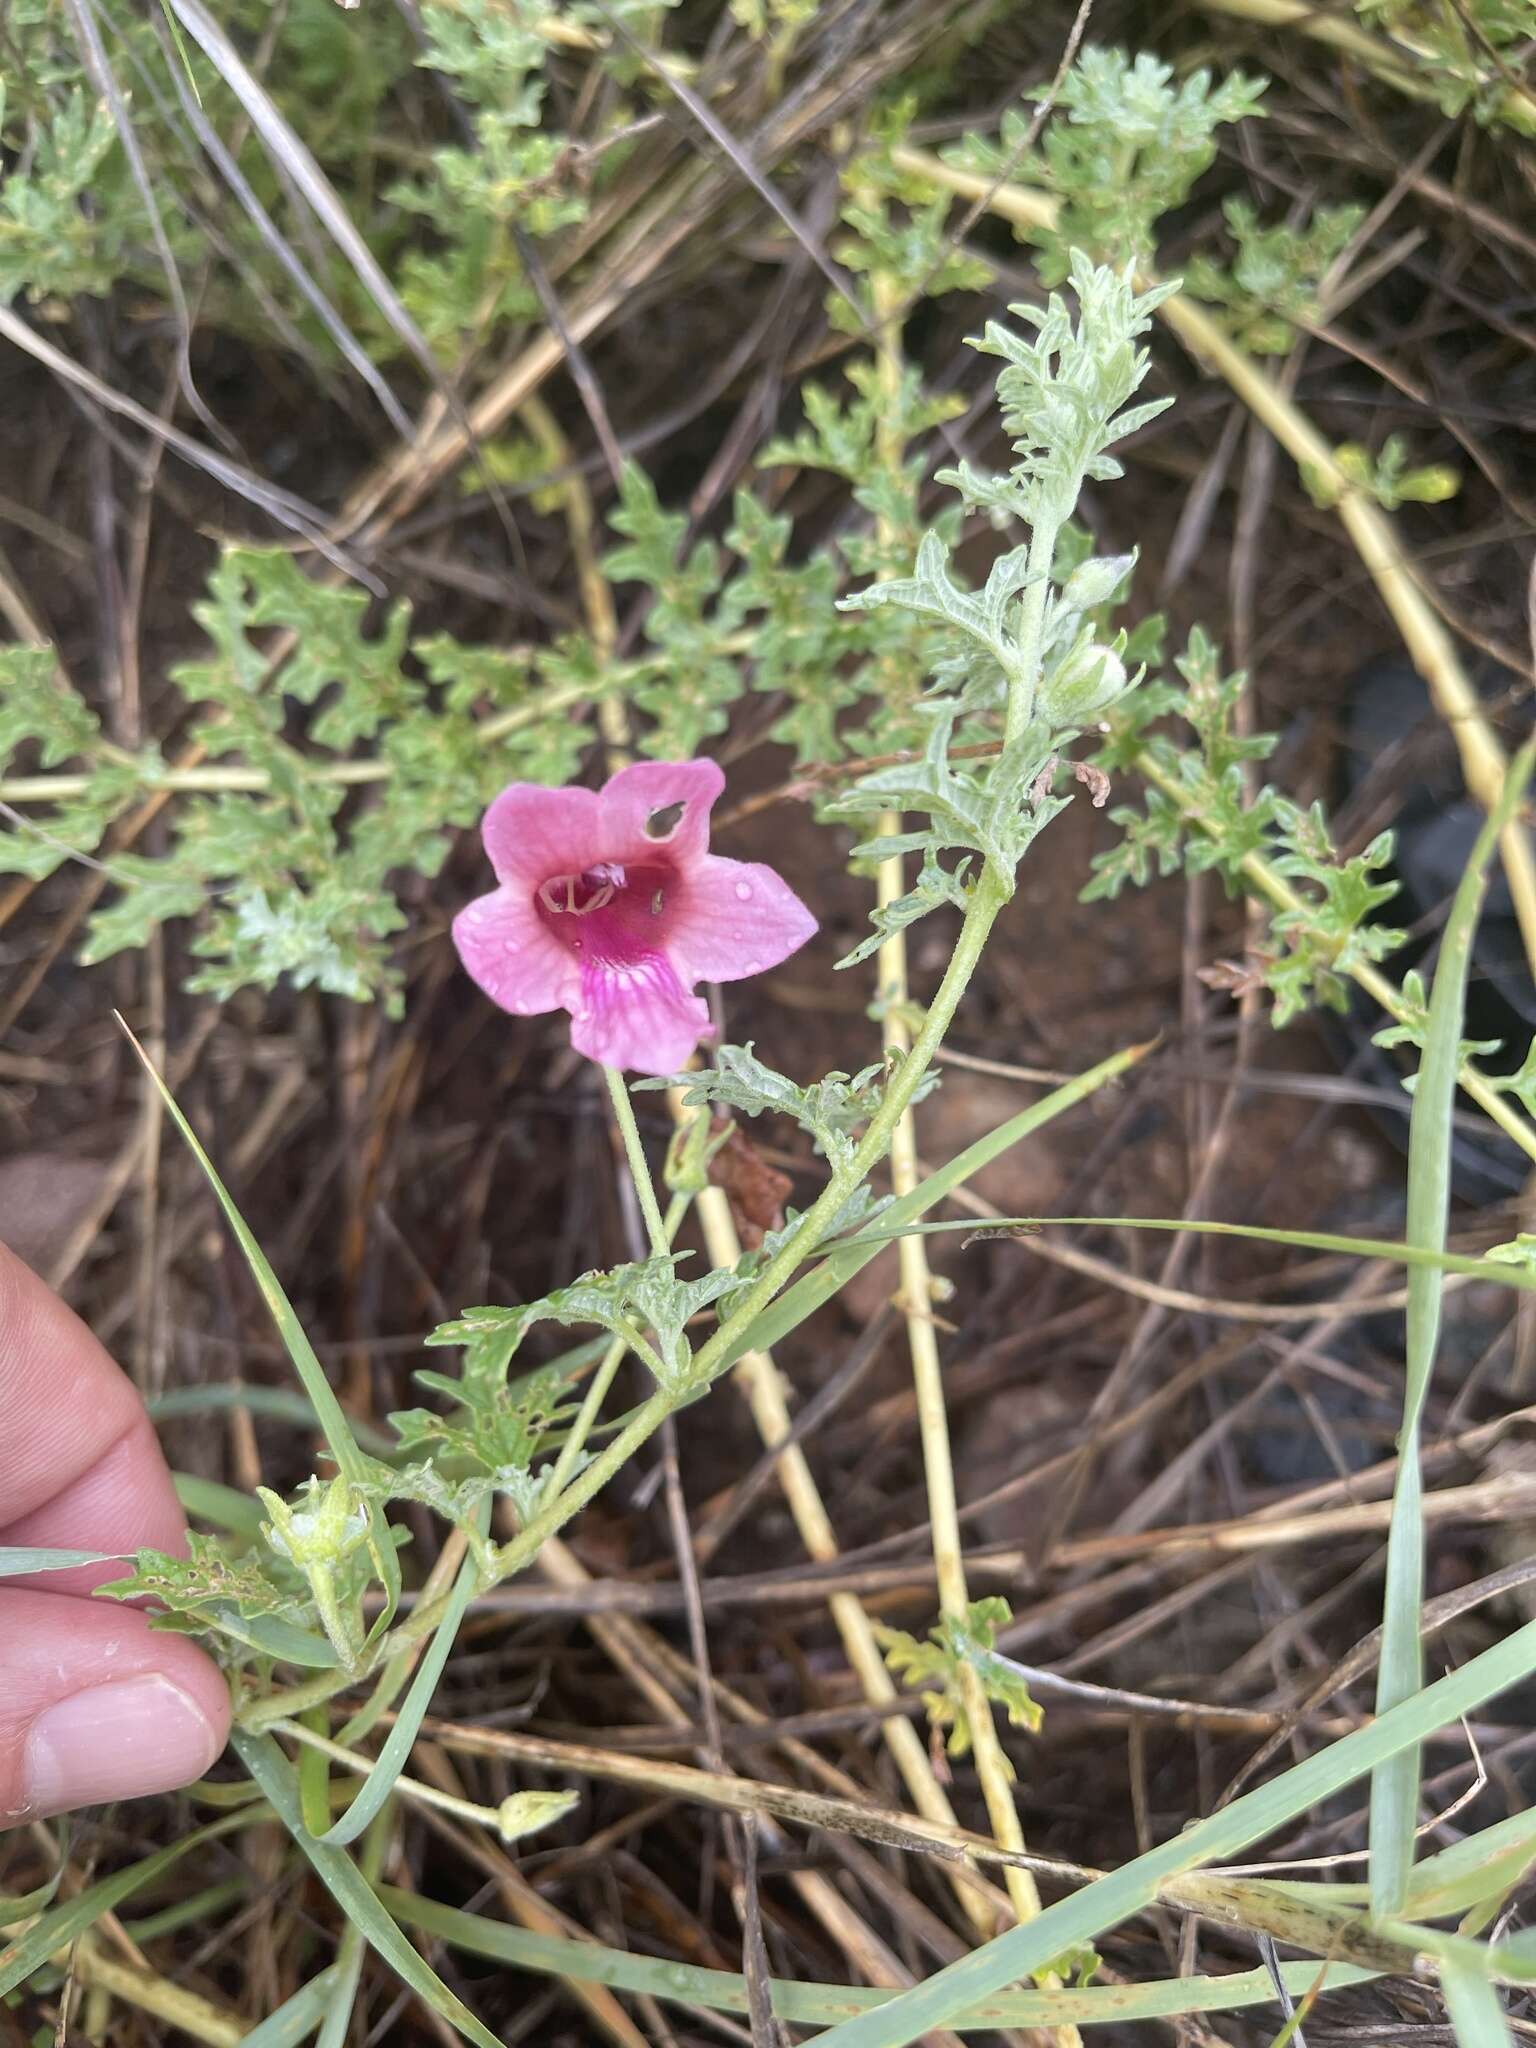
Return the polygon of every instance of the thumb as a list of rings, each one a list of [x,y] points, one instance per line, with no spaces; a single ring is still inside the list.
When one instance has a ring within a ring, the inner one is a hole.
[[[205,1772],[222,1747],[230,1716],[227,1688],[215,1665],[187,1638],[150,1628],[144,1613],[89,1597],[90,1588],[121,1573],[101,1564],[0,1585],[0,1826],[89,1804],[169,1790]],[[22,1262],[0,1248],[0,1545],[80,1549],[127,1557],[140,1547],[181,1550],[186,1529],[156,1438],[136,1392],[83,1326]]]
[[[145,1614],[102,1601],[29,1589],[0,1591],[0,1827],[89,1805],[167,1791],[202,1775],[222,1751],[229,1723],[228,1688],[214,1664],[186,1639],[149,1628]]]

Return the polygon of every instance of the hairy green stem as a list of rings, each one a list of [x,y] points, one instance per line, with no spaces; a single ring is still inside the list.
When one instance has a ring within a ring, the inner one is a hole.
[[[488,746],[579,704],[625,692],[654,671],[665,656],[648,654],[628,663],[612,663],[601,675],[538,690],[523,702],[476,724],[476,740]],[[183,767],[148,768],[125,750],[103,742],[94,752],[117,765],[130,765],[141,773],[143,793],[165,791],[175,794],[259,794],[271,789],[272,777],[267,770],[233,764],[205,763]],[[45,773],[0,779],[0,799],[14,804],[51,803],[76,799],[90,792],[92,773]],[[305,765],[305,781],[338,786],[359,786],[389,781],[397,770],[392,758],[377,756],[336,761],[316,760]],[[751,636],[738,634],[723,637],[713,651],[725,658],[750,652]]]
[[[929,1067],[972,977],[995,919],[1011,892],[1011,880],[987,866],[974,887],[948,967],[909,1054],[893,1076],[877,1112],[848,1162],[832,1176],[797,1228],[748,1289],[731,1318],[699,1351],[687,1395],[659,1387],[631,1414],[629,1421],[574,1479],[495,1552],[495,1584],[527,1566],[545,1542],[600,1492],[679,1405],[725,1366],[732,1341],[814,1251],[837,1212],[885,1154],[895,1128]],[[255,1733],[330,1697],[436,1629],[449,1595],[416,1606],[407,1618],[379,1639],[358,1669],[349,1674],[326,1672],[287,1691],[247,1703],[238,1715],[241,1726]]]
[[[373,1768],[376,1760],[329,1738],[323,1731],[308,1725],[306,1721],[279,1719],[267,1725],[270,1733],[286,1735],[301,1746],[301,1754],[313,1754],[336,1762],[349,1772],[366,1777]],[[427,1805],[496,1832],[500,1829],[497,1809],[443,1791],[424,1782],[402,1775],[394,1781],[394,1794]]]
[[[629,1091],[621,1074],[606,1063],[602,1069],[630,1169],[631,1177],[644,1220],[653,1256],[666,1257],[670,1250],[670,1240],[661,1212],[649,1166],[640,1136]]]
[[[631,1347],[626,1337],[614,1337],[598,1364],[579,1410],[558,1455],[548,1485],[551,1498],[558,1497],[590,1435],[616,1372]],[[692,1202],[689,1195],[680,1193],[673,1196],[662,1223],[666,1245],[669,1249]]]
[[[889,1082],[879,1109],[847,1164],[833,1175],[790,1237],[767,1264],[732,1313],[730,1324],[721,1328],[699,1353],[695,1366],[705,1379],[721,1364],[735,1329],[743,1328],[769,1302],[799,1265],[812,1254],[836,1213],[884,1155],[894,1131],[940,1045],[973,974],[995,919],[1011,893],[1011,883],[987,866],[975,884],[948,967],[911,1050]]]
[[[1019,740],[1032,718],[1041,675],[1041,647],[1052,565],[1061,522],[1054,518],[1042,518],[1034,527],[1030,542],[1027,579],[1021,602],[1017,633],[1020,658],[1017,674],[1010,675],[1005,720],[1005,746]]]
[[[1489,1078],[1470,1061],[1463,1060],[1458,1069],[1459,1086],[1531,1158],[1536,1160],[1536,1131]],[[1241,870],[1246,880],[1275,907],[1284,911],[1304,911],[1305,900],[1261,853],[1249,853],[1242,859]],[[1178,776],[1161,765],[1150,749],[1142,749],[1135,767],[1144,780],[1171,800],[1187,821],[1208,832],[1212,829]],[[1389,977],[1367,962],[1358,962],[1344,970],[1388,1015],[1403,1023],[1409,1016],[1401,993]]]
[[[337,1594],[332,1566],[326,1564],[314,1564],[307,1568],[306,1575],[319,1617],[326,1634],[344,1667],[352,1667],[356,1662],[359,1646],[359,1633],[349,1616],[344,1612]]]

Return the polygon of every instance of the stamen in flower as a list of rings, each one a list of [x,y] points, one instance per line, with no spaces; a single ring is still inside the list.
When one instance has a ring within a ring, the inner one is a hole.
[[[698,980],[735,980],[775,965],[807,941],[817,926],[806,908],[771,867],[716,857],[708,852],[709,813],[724,783],[717,764],[704,760],[686,763],[641,763],[618,772],[600,792],[514,783],[492,803],[482,833],[500,887],[463,910],[454,923],[454,940],[467,970],[494,1002],[515,1015],[531,1015],[563,1006],[572,1015],[572,1045],[592,1059],[657,1075],[681,1068],[712,1029],[707,1007],[693,991]]]

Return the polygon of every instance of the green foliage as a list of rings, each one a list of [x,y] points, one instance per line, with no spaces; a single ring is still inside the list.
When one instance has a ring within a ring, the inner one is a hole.
[[[916,812],[927,825],[868,838],[855,849],[864,860],[915,852],[922,856],[917,880],[900,901],[875,912],[875,930],[841,965],[867,958],[886,934],[945,906],[964,908],[983,871],[1010,893],[1018,861],[1067,800],[1052,794],[1059,753],[1133,681],[1125,666],[1130,637],[1105,633],[1105,613],[1124,593],[1134,558],[1096,558],[1084,551],[1069,519],[1085,481],[1111,481],[1123,473],[1108,448],[1161,412],[1169,400],[1129,405],[1149,366],[1136,342],[1168,288],[1137,296],[1130,278],[1073,255],[1071,270],[1078,312],[1053,293],[1044,309],[1020,305],[1010,309],[1036,330],[1026,338],[990,321],[976,348],[1004,359],[996,390],[1016,460],[1005,475],[981,475],[965,462],[940,477],[996,525],[1025,523],[1031,540],[997,557],[979,593],[956,581],[945,541],[931,528],[919,540],[913,574],[881,582],[843,601],[843,609],[905,612],[940,628],[930,659],[936,692],[915,709],[927,727],[920,759],[874,770],[827,808],[837,818]],[[952,738],[962,716],[1006,712],[1004,742],[997,752],[963,764],[952,758]]]
[[[932,1728],[947,1732],[944,1748],[955,1759],[969,1754],[973,1745],[973,1730],[958,1674],[967,1665],[980,1680],[986,1699],[1003,1708],[1011,1724],[1037,1731],[1044,1719],[1020,1668],[995,1648],[997,1631],[1013,1618],[1008,1602],[997,1595],[970,1602],[963,1618],[943,1617],[922,1642],[906,1632],[879,1625],[875,1629],[889,1667],[904,1686],[929,1688],[922,1694]]]
[[[495,1355],[504,1356],[512,1335],[500,1313],[470,1311],[462,1322],[442,1327],[455,1333],[452,1341],[469,1345],[461,1378],[425,1371],[415,1375],[421,1384],[463,1404],[459,1416],[446,1419],[427,1409],[401,1410],[389,1416],[402,1452],[408,1456],[424,1454],[464,1460],[492,1478],[509,1468],[525,1472],[549,1440],[551,1431],[571,1417],[569,1375],[554,1368],[541,1368],[513,1382],[472,1362],[478,1357],[483,1361],[488,1343]],[[466,1341],[461,1334],[467,1322],[474,1330]],[[430,1343],[442,1341],[440,1334],[426,1340]]]
[[[1483,126],[1505,121],[1529,135],[1536,124],[1530,104],[1511,88],[1519,58],[1536,36],[1536,0],[1458,0],[1455,6],[1436,5],[1434,0],[1356,0],[1357,11],[1368,25],[1383,31],[1423,74],[1443,113],[1453,118],[1467,111]]]
[[[315,156],[416,324],[451,366],[464,350],[541,311],[518,248],[519,234],[535,244],[586,218],[592,189],[624,155],[599,145],[633,121],[634,60],[606,46],[615,10],[648,40],[660,7],[652,0],[598,8],[581,0],[546,14],[470,0],[413,9],[420,40],[396,10],[362,19],[326,0],[295,0],[277,16],[254,0],[229,0],[220,23],[237,45],[267,46],[260,77],[277,111]],[[21,0],[7,12],[6,93],[0,100],[0,134],[10,167],[0,181],[0,300],[23,294],[62,319],[81,294],[104,296],[124,279],[164,300],[167,287],[151,224],[110,110],[74,38],[69,10]],[[187,110],[197,110],[232,152],[238,180],[283,231],[290,198],[261,134],[239,113],[237,98],[199,47],[172,39],[169,8],[136,9],[101,0],[93,7],[106,58],[123,87],[138,151],[154,188],[174,197],[160,216],[178,270],[200,278],[199,321],[262,337],[334,367],[338,338],[234,193],[211,176]],[[399,353],[402,341],[340,252],[310,241],[302,259],[313,283],[375,361]],[[607,73],[602,107],[575,147],[551,107],[550,71],[583,28],[593,32],[593,61]]]
[[[902,141],[916,109],[905,102],[877,119],[874,145],[853,160],[843,174],[844,199],[839,215],[850,232],[834,240],[831,253],[860,281],[876,277],[902,295],[909,308],[918,299],[986,289],[993,273],[983,260],[955,246],[950,230],[948,200],[891,162],[891,147]],[[872,290],[860,290],[853,304],[838,294],[828,300],[828,312],[833,325],[850,334],[877,334],[892,316],[876,307]]]
[[[110,1598],[153,1601],[150,1626],[199,1637],[228,1667],[279,1661],[313,1669],[334,1668],[338,1658],[324,1634],[317,1632],[315,1602],[302,1577],[274,1555],[250,1551],[241,1554],[231,1541],[195,1533],[190,1535],[185,1559],[148,1549],[137,1552],[133,1573],[99,1589]]]
[[[32,146],[0,182],[0,299],[7,303],[22,293],[32,303],[84,293],[104,294],[129,265],[141,227],[139,198],[121,175],[104,175],[105,160],[117,150],[116,129],[109,109],[78,85],[63,94],[50,118],[32,123],[11,119],[0,91],[0,138]]]
[[[1316,206],[1305,229],[1285,223],[1262,226],[1252,205],[1238,194],[1224,201],[1223,212],[1237,252],[1229,270],[1198,254],[1184,270],[1184,287],[1194,296],[1229,309],[1238,341],[1255,354],[1286,354],[1294,343],[1296,325],[1320,316],[1318,286],[1363,221],[1366,209],[1356,205]]]
[[[10,647],[0,651],[0,750],[8,755],[30,741],[38,741],[40,766],[53,767],[92,747],[100,728],[95,714],[58,675],[54,655],[50,648]]]
[[[544,1499],[553,1467],[537,1465],[540,1457],[555,1447],[557,1435],[576,1413],[570,1373],[556,1366],[540,1368],[509,1383],[506,1368],[521,1333],[500,1311],[469,1311],[459,1323],[444,1326],[426,1342],[464,1344],[465,1358],[459,1379],[425,1370],[414,1375],[421,1384],[459,1404],[448,1417],[426,1409],[399,1410],[389,1416],[404,1460],[389,1482],[390,1496],[414,1498],[464,1529],[484,1573],[491,1576],[490,1553],[475,1512],[487,1489],[508,1496],[520,1520],[527,1521]]]
[[[1063,297],[1053,292],[1044,309],[1017,303],[1009,311],[1036,330],[1029,338],[989,320],[977,348],[1006,362],[997,380],[997,399],[1017,458],[1006,478],[979,477],[965,464],[941,477],[955,485],[969,509],[983,509],[992,519],[1017,518],[1033,527],[1048,522],[1057,527],[1070,516],[1084,482],[1117,480],[1124,472],[1107,449],[1153,420],[1173,402],[1169,397],[1129,406],[1149,367],[1148,352],[1135,344],[1151,325],[1151,313],[1177,289],[1167,284],[1138,294],[1129,266],[1112,270],[1073,250],[1067,272],[1077,300],[1076,318]]]
[[[166,920],[203,914],[191,950],[205,962],[190,984],[224,998],[242,985],[273,987],[280,979],[357,999],[394,998],[400,979],[386,941],[404,925],[395,878],[437,870],[455,828],[473,824],[491,795],[512,779],[565,782],[579,763],[584,729],[565,714],[568,702],[598,689],[563,644],[524,659],[435,637],[410,642],[408,607],[394,606],[373,634],[366,594],[311,582],[281,549],[229,548],[195,611],[213,646],[209,657],[174,668],[171,679],[193,716],[192,735],[217,765],[235,757],[224,788],[218,765],[172,810],[171,844],[162,856],[118,855],[108,865],[117,894],[93,917],[83,957],[90,962],[143,943]],[[46,874],[74,852],[96,854],[112,821],[167,777],[157,753],[134,759],[103,743],[89,709],[55,680],[47,651],[13,650],[7,655],[0,749],[50,765],[79,762],[85,786],[45,814],[0,834],[0,871]],[[271,654],[269,630],[291,636],[287,659]]]
[[[1412,465],[1406,436],[1391,433],[1376,453],[1357,443],[1343,443],[1334,451],[1337,464],[1350,481],[1371,494],[1385,509],[1394,510],[1405,502],[1440,503],[1456,495],[1460,487],[1460,474],[1447,463]],[[1326,487],[1313,493],[1326,504],[1332,495]]]
[[[893,853],[920,852],[923,858],[917,881],[901,900],[872,914],[876,930],[838,964],[847,968],[872,954],[888,930],[905,927],[945,904],[964,909],[976,880],[974,854],[1008,879],[1033,838],[1066,804],[1037,785],[1049,754],[1049,742],[1040,725],[1027,728],[1017,749],[975,766],[950,764],[949,742],[956,706],[941,702],[932,707],[929,742],[921,759],[868,774],[832,807],[834,815],[847,818],[892,812],[914,812],[927,816],[927,827],[894,834],[880,833],[855,847],[857,857],[875,861]],[[957,850],[962,858],[946,870],[939,856]],[[1029,790],[1021,802],[1020,783]]]
[[[1404,974],[1400,992],[1401,1008],[1397,1020],[1373,1035],[1373,1043],[1385,1049],[1408,1045],[1424,1052],[1429,1024],[1429,994],[1422,975],[1416,969]],[[1536,1115],[1536,1040],[1532,1041],[1519,1069],[1510,1075],[1486,1075],[1486,1085],[1495,1091],[1513,1094],[1528,1114]],[[1465,1038],[1458,1043],[1457,1065],[1497,1055],[1504,1048],[1501,1040],[1474,1041]],[[1404,1077],[1404,1089],[1412,1094],[1418,1077],[1415,1073]]]
[[[1109,814],[1121,835],[1118,844],[1094,857],[1094,877],[1082,893],[1084,902],[1116,896],[1121,888],[1178,872],[1217,872],[1234,895],[1242,888],[1244,862],[1258,855],[1296,887],[1296,905],[1275,911],[1252,971],[1274,997],[1274,1022],[1281,1027],[1316,1002],[1344,1011],[1352,968],[1384,959],[1404,941],[1402,931],[1373,922],[1374,913],[1396,893],[1396,884],[1373,879],[1391,861],[1392,837],[1386,832],[1349,860],[1339,860],[1320,803],[1304,809],[1267,785],[1249,791],[1250,768],[1273,751],[1276,735],[1243,732],[1238,721],[1246,680],[1241,671],[1223,675],[1218,650],[1198,628],[1175,665],[1184,685],[1152,685],[1112,709],[1109,736],[1095,763],[1106,772],[1138,765],[1156,774],[1140,810],[1122,805]],[[1190,727],[1197,745],[1182,749],[1160,724],[1171,714]]]
[[[633,463],[626,465],[620,487],[620,503],[609,522],[628,544],[609,551],[602,565],[613,581],[646,583],[654,594],[646,619],[646,634],[656,652],[655,677],[638,688],[636,698],[655,721],[645,740],[645,750],[656,758],[685,758],[694,754],[702,740],[726,730],[729,707],[741,693],[742,681],[736,664],[720,652],[720,633],[706,609],[719,595],[723,572],[717,547],[705,541],[685,552],[686,514],[664,512],[650,479]]]
[[[1042,279],[1051,286],[1069,277],[1073,250],[1116,267],[1153,256],[1158,218],[1183,203],[1216,154],[1218,128],[1257,114],[1265,83],[1235,71],[1217,86],[1204,68],[1195,70],[1176,86],[1171,67],[1153,56],[1089,45],[1066,77],[1039,150],[1027,146],[1032,117],[1023,109],[1006,111],[995,139],[971,134],[946,154],[956,164],[989,180],[1021,177],[1047,186],[1058,198],[1060,210],[1054,226],[1019,228],[1018,234],[1038,248]]]
[[[682,1088],[686,1105],[733,1111],[753,1118],[768,1111],[789,1116],[811,1137],[835,1167],[846,1163],[853,1153],[853,1135],[876,1114],[892,1076],[890,1062],[873,1063],[853,1076],[834,1070],[806,1088],[798,1085],[756,1059],[750,1042],[744,1046],[723,1045],[716,1050],[713,1066],[670,1077],[636,1082],[637,1089]],[[928,1077],[917,1099],[938,1085],[938,1076]]]
[[[422,331],[450,358],[466,340],[499,323],[536,315],[539,304],[515,247],[513,224],[535,239],[582,220],[588,207],[564,137],[541,126],[549,45],[530,13],[518,14],[484,0],[456,0],[454,7],[425,5],[420,12],[427,47],[419,62],[452,80],[456,95],[467,110],[474,144],[435,150],[429,173],[391,187],[390,201],[425,223],[437,248],[410,250],[401,261],[401,297]]]
[[[842,755],[839,717],[862,694],[859,676],[841,660],[851,635],[834,607],[839,583],[838,563],[830,552],[819,550],[800,563],[790,561],[792,522],[788,516],[771,514],[751,492],[740,491],[734,500],[734,517],[725,539],[741,561],[725,592],[720,619],[727,631],[739,627],[751,633],[753,687],[789,703],[769,730],[773,741],[792,749],[796,765],[834,761]]]
[[[783,464],[836,477],[868,520],[839,538],[835,557],[818,556],[791,572],[792,583],[780,586],[777,606],[770,595],[772,571],[745,586],[769,622],[834,592],[846,576],[891,575],[909,563],[927,531],[947,543],[959,538],[959,513],[947,508],[925,528],[919,501],[927,463],[910,449],[961,410],[960,400],[926,394],[916,371],[905,367],[888,389],[874,361],[862,357],[847,366],[848,397],[812,382],[802,392],[805,423],[796,435],[768,443],[758,459],[764,469]],[[916,714],[926,669],[940,652],[940,635],[914,628],[911,618],[847,615],[819,613],[820,645],[808,651],[785,634],[783,660],[772,643],[757,654],[756,687],[783,689],[794,705],[774,729],[803,762],[898,750],[921,744],[924,729]],[[822,655],[815,667],[796,657],[808,653]],[[837,716],[845,704],[858,706],[851,716]],[[739,507],[737,529],[746,532]]]
[[[729,10],[732,17],[755,42],[791,38],[815,18],[817,0],[729,0]]]
[[[421,1375],[425,1383],[455,1394],[475,1416],[494,1414],[495,1377],[516,1352],[528,1330],[538,1323],[553,1322],[564,1326],[594,1324],[623,1339],[641,1357],[661,1385],[678,1391],[688,1384],[692,1353],[685,1331],[688,1321],[718,1300],[733,1282],[729,1271],[711,1273],[698,1280],[684,1281],[675,1270],[685,1252],[586,1273],[564,1288],[516,1308],[468,1308],[460,1319],[438,1327],[426,1340],[429,1345],[467,1346],[465,1388],[434,1375]],[[546,1422],[558,1419],[558,1408],[549,1410]],[[418,1410],[408,1420],[414,1429]]]

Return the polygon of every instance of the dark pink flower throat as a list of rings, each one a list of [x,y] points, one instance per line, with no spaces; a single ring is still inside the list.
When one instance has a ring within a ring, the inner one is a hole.
[[[632,964],[662,949],[681,886],[677,871],[662,864],[626,865],[609,861],[574,875],[555,876],[539,885],[535,899],[540,922],[566,949],[587,963]]]

